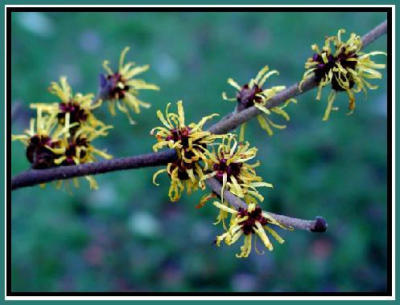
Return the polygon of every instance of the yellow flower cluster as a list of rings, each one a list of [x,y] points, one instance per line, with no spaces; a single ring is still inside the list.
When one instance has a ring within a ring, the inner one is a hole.
[[[284,109],[290,102],[298,103],[294,98],[289,99],[281,106],[270,107],[269,100],[287,87],[283,86],[276,86],[266,89],[262,88],[269,77],[275,74],[279,74],[280,73],[276,70],[269,71],[269,66],[264,66],[257,74],[255,78],[253,78],[247,83],[241,86],[231,78],[228,79],[228,83],[237,90],[236,96],[233,98],[229,98],[225,92],[222,93],[222,99],[230,101],[236,101],[237,103],[236,111],[239,112],[252,106],[253,106],[260,110],[263,114],[258,115],[257,119],[262,129],[266,131],[271,137],[274,133],[272,128],[281,129],[286,128],[286,125],[275,124],[269,117],[271,112],[279,115],[287,121],[291,120],[288,114]],[[241,125],[239,137],[240,142],[244,140],[244,136],[246,123]]]
[[[257,206],[257,201],[263,201],[264,197],[258,192],[258,187],[273,187],[270,183],[263,182],[261,177],[257,175],[255,169],[260,163],[249,164],[248,161],[255,159],[257,148],[251,147],[248,142],[239,143],[234,134],[216,135],[202,129],[205,122],[212,118],[215,114],[205,117],[198,123],[185,124],[184,110],[181,100],[177,103],[178,113],[169,112],[170,103],[167,107],[165,114],[158,110],[157,115],[164,126],[154,128],[150,133],[156,137],[157,142],[153,147],[154,151],[167,147],[176,150],[178,156],[177,160],[168,164],[165,169],[161,169],[154,174],[153,181],[157,186],[156,179],[159,174],[166,172],[170,178],[169,197],[171,201],[178,201],[186,186],[188,194],[199,188],[205,189],[205,179],[216,178],[222,185],[220,196],[221,203],[216,202],[213,204],[219,208],[216,224],[221,222],[226,230],[224,234],[217,238],[219,247],[221,240],[225,240],[227,245],[233,244],[244,232],[246,236],[245,243],[248,247],[248,239],[252,234],[260,231],[249,229],[249,225],[242,225],[242,221],[252,217],[254,209],[261,212],[261,208]],[[229,191],[244,201],[248,206],[248,210],[235,211],[224,198],[224,191]],[[265,236],[263,227],[269,224],[275,225],[279,223],[270,216],[258,224]],[[203,206],[206,201],[217,196],[213,193],[204,195],[198,207]],[[230,212],[236,216],[231,218],[231,224],[228,230],[224,222]],[[242,252],[241,257],[248,257],[251,247]],[[266,230],[277,236],[275,232],[269,226]],[[238,212],[241,216],[239,220],[234,221]],[[241,233],[237,234],[236,229],[238,225]],[[235,238],[230,238],[234,230]],[[266,244],[267,237],[263,240]]]
[[[80,93],[73,94],[72,90],[65,77],[61,77],[59,82],[52,82],[49,88],[50,93],[58,97],[59,101],[54,103],[34,103],[29,106],[36,111],[36,119],[31,119],[30,128],[20,135],[13,135],[12,139],[21,141],[26,147],[26,156],[34,169],[42,169],[60,166],[66,166],[94,162],[97,156],[107,159],[113,158],[109,154],[94,147],[92,143],[96,138],[107,136],[112,126],[105,124],[94,116],[93,111],[102,105],[103,100],[107,102],[111,113],[115,116],[115,106],[128,116],[130,122],[134,123],[129,112],[129,108],[139,114],[141,106],[147,108],[151,105],[138,99],[139,89],[160,90],[156,85],[147,83],[142,80],[133,77],[149,69],[148,65],[135,67],[133,62],[124,63],[125,56],[129,49],[127,46],[121,53],[117,71],[113,72],[109,67],[108,61],[104,61],[103,66],[107,74],[101,74],[99,95],[89,94],[84,95]],[[93,177],[86,176],[92,189],[97,189],[98,185]],[[57,181],[57,186],[61,186],[61,181]],[[78,184],[76,177],[73,183]]]
[[[96,138],[107,135],[109,130],[113,126],[106,125],[95,117],[92,111],[101,105],[101,101],[93,101],[93,94],[83,95],[79,93],[73,94],[71,89],[65,77],[60,77],[60,83],[52,82],[49,91],[61,100],[57,103],[37,103],[31,104],[31,108],[36,109],[36,119],[31,119],[29,129],[25,131],[25,134],[12,136],[12,140],[18,140],[26,145],[26,156],[34,169],[41,169],[50,168],[58,166],[66,166],[87,163],[95,161],[97,156],[107,159],[111,159],[111,155],[94,147],[92,143]],[[90,176],[86,176],[92,189],[97,189],[98,187],[94,178]],[[61,181],[57,181],[57,186],[61,187]],[[76,177],[73,182],[78,185]]]
[[[228,191],[245,201],[248,204],[258,202],[256,200],[263,201],[264,197],[258,192],[257,188],[262,187],[268,187],[273,188],[272,184],[264,182],[262,178],[256,174],[255,168],[259,166],[260,162],[249,164],[248,162],[256,157],[257,147],[250,147],[248,142],[242,143],[238,143],[234,134],[227,134],[222,140],[217,149],[207,152],[209,158],[207,161],[209,164],[207,174],[203,176],[202,180],[208,179],[213,177],[219,181],[222,185],[220,196],[222,203],[227,204],[224,198],[224,191]],[[225,226],[225,221],[227,214],[222,208],[217,219],[218,224],[221,220]]]
[[[381,73],[376,70],[385,68],[385,64],[378,64],[371,60],[371,56],[380,55],[386,55],[386,52],[377,51],[366,53],[361,52],[362,44],[362,38],[354,33],[352,33],[347,41],[343,41],[341,36],[345,33],[345,29],[340,29],[336,36],[330,36],[325,39],[324,45],[321,49],[315,44],[310,47],[315,52],[313,56],[309,58],[305,64],[306,71],[299,86],[300,90],[305,80],[315,76],[318,87],[317,100],[321,99],[322,88],[330,84],[332,89],[328,97],[328,102],[323,119],[324,121],[328,120],[332,110],[338,110],[338,108],[333,106],[337,92],[346,91],[349,99],[349,110],[348,114],[352,114],[355,108],[355,98],[354,93],[359,93],[362,89],[366,94],[367,89],[377,89],[378,86],[370,84],[366,79],[378,79],[382,78]]]
[[[257,176],[255,169],[260,163],[249,164],[248,162],[256,157],[257,148],[251,147],[248,142],[242,143],[237,143],[235,135],[228,134],[223,140],[216,151],[210,152],[210,162],[212,165],[212,171],[203,177],[207,178],[213,177],[220,181],[222,185],[220,197],[220,202],[215,201],[214,204],[219,210],[219,214],[216,223],[222,222],[225,232],[221,235],[217,237],[216,245],[220,246],[222,240],[228,245],[233,245],[243,234],[245,237],[244,244],[241,248],[241,253],[236,257],[247,257],[251,251],[251,241],[254,234],[258,235],[262,240],[265,246],[271,251],[273,248],[265,232],[265,229],[282,244],[283,240],[275,231],[267,225],[276,225],[285,228],[271,216],[264,213],[257,203],[264,201],[264,197],[258,192],[258,187],[273,187],[273,185],[264,181],[260,176]],[[240,198],[247,204],[247,209],[240,208],[239,210],[235,210],[228,202],[224,200],[224,191],[228,191]],[[225,220],[230,212],[231,216],[229,227],[226,229]]]
[[[205,186],[202,180],[204,171],[207,170],[207,155],[205,154],[208,145],[212,145],[215,140],[222,137],[221,135],[212,135],[210,132],[202,130],[204,124],[210,119],[218,114],[213,114],[205,117],[199,122],[186,125],[184,111],[182,101],[177,102],[177,113],[168,112],[171,104],[169,102],[166,108],[165,115],[158,109],[157,116],[164,126],[156,127],[151,130],[151,134],[155,136],[158,142],[152,147],[154,151],[167,147],[176,150],[178,157],[177,161],[173,163],[169,163],[166,169],[162,169],[156,172],[153,177],[153,181],[156,185],[156,178],[160,173],[167,172],[171,179],[171,185],[169,191],[169,197],[171,201],[175,201],[179,200],[186,186],[188,193],[199,188],[204,189]]]

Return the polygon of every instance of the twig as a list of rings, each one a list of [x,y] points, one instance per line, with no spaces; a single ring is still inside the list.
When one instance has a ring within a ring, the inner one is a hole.
[[[252,106],[224,120],[222,120],[214,125],[209,129],[212,133],[219,134],[223,134],[238,127],[240,125],[249,120],[262,113],[259,109],[254,106]],[[303,83],[300,91],[298,82],[285,90],[277,94],[268,100],[268,104],[265,107],[269,109],[280,105],[290,98],[297,96],[314,88],[317,86],[317,85],[313,76]],[[362,37],[363,47],[365,47],[374,41],[381,36],[386,33],[387,29],[387,21],[385,21],[379,25],[369,32]]]
[[[31,170],[25,171],[13,177],[11,183],[11,189],[14,190],[19,188],[57,180],[88,175],[94,175],[118,170],[131,169],[144,167],[164,165],[176,159],[176,152],[171,150],[140,156],[121,158],[81,165],[67,166],[41,170]],[[226,116],[209,128],[209,131],[216,134],[223,134],[238,127],[241,124],[253,118],[262,112],[253,106],[240,112]],[[303,83],[301,92],[298,88],[298,82],[270,99],[267,108],[272,108],[278,106],[283,103],[288,99],[301,94],[317,86],[313,77]],[[362,37],[363,45],[365,47],[387,32],[387,20],[373,29]],[[146,155],[146,162],[141,160]]]
[[[363,47],[365,47],[373,42],[378,38],[383,35],[387,33],[387,20],[386,20],[377,26],[372,30],[364,35],[362,38]]]
[[[54,168],[38,170],[28,170],[12,178],[11,188],[12,190],[23,187],[30,186],[56,180],[61,180],[70,178],[103,173],[121,170],[149,167],[164,165],[173,161],[176,160],[177,156],[175,150],[168,150],[163,152],[140,155],[131,157],[121,158],[72,166],[63,166]]]
[[[279,222],[286,226],[309,231],[312,232],[325,232],[328,226],[326,221],[323,217],[317,216],[315,220],[305,220],[277,214],[269,212],[266,212],[269,214]],[[228,191],[224,191],[224,198],[236,209],[242,208],[246,209],[248,205],[238,197]],[[206,182],[207,185],[218,197],[221,191],[221,185],[219,181],[214,178],[209,178]]]

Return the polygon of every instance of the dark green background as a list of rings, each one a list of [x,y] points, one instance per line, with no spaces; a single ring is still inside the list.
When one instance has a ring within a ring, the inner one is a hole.
[[[245,261],[234,258],[239,246],[216,248],[211,243],[222,230],[212,225],[216,210],[207,206],[200,210],[194,209],[200,195],[184,196],[179,203],[168,203],[168,180],[164,177],[159,188],[151,184],[152,169],[113,173],[98,177],[100,191],[90,193],[84,180],[80,189],[70,193],[57,191],[49,184],[44,191],[38,187],[20,190],[12,193],[12,287],[14,291],[261,291],[269,292],[292,291],[315,292],[383,291],[386,287],[386,198],[387,153],[386,148],[386,75],[377,91],[368,93],[368,98],[358,94],[356,112],[352,117],[345,116],[347,101],[343,94],[336,102],[342,108],[326,123],[321,121],[326,101],[314,102],[315,91],[300,96],[298,105],[291,105],[288,111],[292,118],[287,129],[270,138],[252,121],[247,133],[249,141],[259,148],[258,158],[263,162],[257,173],[276,186],[273,190],[265,191],[264,209],[307,219],[321,214],[329,221],[329,231],[323,235],[298,231],[281,233],[287,243],[260,257],[254,253]],[[155,109],[164,109],[166,102],[183,99],[188,119],[195,121],[210,113],[217,112],[223,115],[232,110],[232,104],[221,100],[220,95],[223,90],[234,93],[225,80],[231,76],[241,83],[245,82],[267,63],[282,74],[271,79],[270,85],[290,85],[300,78],[312,43],[321,44],[325,35],[334,35],[340,26],[361,35],[385,19],[384,13],[49,13],[27,16],[17,12],[12,21],[12,103],[16,116],[12,123],[12,133],[21,133],[32,114],[28,109],[29,102],[55,101],[45,88],[60,75],[67,75],[75,90],[85,92],[96,91],[102,60],[106,58],[116,63],[122,47],[129,45],[132,49],[127,58],[141,64],[149,63],[153,68],[142,77],[161,86],[161,91],[142,94],[143,98],[154,106],[137,117],[138,125],[131,127],[123,115],[113,118],[103,109],[97,115],[116,127],[106,140],[96,142],[117,157],[149,152],[154,141],[147,132],[158,124]],[[28,168],[21,143],[12,143],[12,174]],[[386,50],[386,36],[373,43],[367,50]],[[377,62],[386,62],[384,57],[377,58]]]

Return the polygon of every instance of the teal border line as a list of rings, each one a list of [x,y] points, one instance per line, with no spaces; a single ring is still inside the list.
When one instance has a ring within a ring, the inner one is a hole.
[[[86,1],[70,1],[60,0],[46,1],[14,0],[4,0],[1,5],[3,9],[1,13],[3,26],[1,33],[2,41],[5,41],[4,29],[5,11],[5,5],[34,5],[38,4],[45,5],[126,5],[190,5],[274,5],[282,6],[289,5],[362,5],[396,5],[396,1],[379,1],[375,0],[353,1],[326,1],[310,1],[286,0],[285,2],[277,1],[254,0],[248,2],[232,0],[226,2],[220,1],[161,1],[143,1],[121,0],[112,2],[108,0]],[[197,304],[231,304],[246,304],[250,301],[210,301],[198,300],[200,301],[179,301],[178,304],[194,303]],[[0,167],[4,178],[5,174],[5,153],[5,140],[1,142],[0,156],[2,160]],[[161,304],[161,303],[174,304],[178,301],[129,301],[138,304]],[[1,299],[3,302],[5,295],[5,278],[4,274],[6,265],[2,264],[1,270],[3,275],[0,282],[2,286],[2,294]],[[5,129],[5,101],[1,110],[1,115],[2,119],[0,129],[2,135],[4,135]],[[356,303],[360,304],[366,301],[330,301],[329,304]],[[82,303],[98,303],[98,301],[62,301],[63,304]],[[1,49],[2,60],[1,65],[2,71],[5,71],[4,59],[5,57],[5,44]],[[4,73],[2,73],[0,91],[3,97],[5,96],[4,77]],[[5,240],[1,246],[0,253],[0,260],[4,263]],[[291,304],[296,301],[269,301],[270,302],[282,304]],[[5,194],[5,182],[3,177],[2,179],[1,189],[3,198]],[[399,23],[394,20],[395,24],[396,38],[398,38],[399,28]],[[381,304],[388,301],[368,301],[368,304]],[[101,301],[101,304],[114,304],[120,301],[107,301]],[[396,77],[394,86],[400,89],[400,81]],[[392,187],[400,190],[400,182],[397,181]],[[27,301],[7,301],[18,304],[27,303]],[[4,207],[1,211],[1,219],[5,220]],[[60,301],[46,301],[46,304],[51,304],[60,303]],[[397,292],[399,285],[397,280],[393,291]],[[2,223],[1,230],[2,237],[5,233],[4,228],[4,223]],[[266,303],[266,301],[251,301],[257,304]],[[394,118],[400,111],[400,106],[398,106]],[[395,217],[397,218],[400,209],[398,206]],[[396,49],[399,49],[398,39],[396,39]],[[399,137],[398,132],[395,139],[397,144]],[[396,271],[396,275],[399,268],[395,261]],[[396,120],[394,121],[396,131],[398,131]],[[396,253],[399,253],[399,247],[396,245]],[[311,301],[297,301],[305,304]],[[393,11],[397,16],[397,6]],[[42,303],[41,301],[36,301],[36,305]],[[400,67],[397,61],[395,68]],[[396,174],[399,165],[394,169]],[[395,161],[395,155],[392,155],[393,161]],[[322,301],[317,301],[312,304],[317,304]],[[393,96],[393,103],[395,103],[395,96]],[[396,151],[400,147],[396,144]],[[396,226],[396,233],[399,233]],[[395,204],[398,200],[394,200]],[[395,303],[399,302],[396,299]]]
[[[281,6],[288,5],[346,5],[350,6],[355,5],[392,5],[396,4],[396,0],[389,1],[385,0],[381,1],[373,0],[352,0],[354,1],[337,0],[333,2],[330,0],[318,0],[302,1],[296,0],[276,1],[257,0],[247,1],[240,0],[220,1],[205,0],[203,1],[178,1],[158,0],[146,1],[124,0],[111,1],[109,0],[99,0],[95,1],[91,0],[82,1],[76,0],[72,0],[68,1],[64,0],[43,1],[17,0],[4,0],[4,4],[12,5],[13,4],[33,5],[37,4],[50,5],[107,5],[120,5],[124,4],[139,5],[277,5]]]

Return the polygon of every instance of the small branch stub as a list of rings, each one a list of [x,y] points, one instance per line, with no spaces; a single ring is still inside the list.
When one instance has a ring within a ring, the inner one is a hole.
[[[327,222],[323,217],[317,216],[315,220],[306,220],[268,212],[266,212],[279,222],[285,226],[308,231],[321,233],[326,231],[328,226]],[[247,209],[247,204],[237,197],[228,191],[224,191],[224,198],[236,209],[242,208]],[[207,184],[211,189],[218,197],[221,192],[221,184],[215,178],[211,178],[206,181]]]
[[[323,217],[319,216],[317,216],[314,222],[315,222],[315,224],[310,230],[310,231],[315,232],[320,232],[318,233],[326,232],[328,225],[326,221]]]

